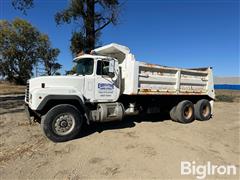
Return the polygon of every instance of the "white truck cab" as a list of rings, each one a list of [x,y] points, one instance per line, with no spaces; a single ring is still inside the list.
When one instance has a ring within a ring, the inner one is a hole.
[[[169,111],[171,119],[182,123],[187,123],[191,122],[195,119],[202,120],[207,120],[211,118],[213,111],[213,101],[215,97],[213,86],[212,67],[191,69],[184,69],[168,67],[136,61],[134,56],[127,47],[113,43],[93,50],[93,55],[87,54],[75,58],[74,61],[76,63],[77,71],[75,75],[61,76],[46,76],[29,79],[27,86],[25,100],[26,108],[28,115],[41,122],[44,134],[51,140],[56,142],[69,140],[75,137],[80,130],[83,122],[85,121],[89,124],[93,121],[103,122],[110,121],[122,120],[125,115],[136,114],[143,112],[148,113],[156,112],[156,108],[159,112],[165,110]]]

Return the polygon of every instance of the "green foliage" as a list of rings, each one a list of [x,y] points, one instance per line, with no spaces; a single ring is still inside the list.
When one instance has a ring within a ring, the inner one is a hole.
[[[37,53],[38,45],[35,39],[38,39],[39,35],[40,35],[38,31],[27,22],[20,19],[16,19],[11,23],[4,21],[0,21],[0,50],[1,54],[0,67],[1,74],[8,78],[8,80],[16,82],[20,84],[24,84],[30,77],[32,73],[33,66],[32,65],[36,63],[38,58]]]
[[[57,63],[57,56],[59,55],[60,51],[59,49],[55,48],[51,48],[51,45],[49,39],[47,35],[41,35],[39,38],[39,44],[38,55],[40,59],[39,62],[43,64],[45,69],[46,75],[54,75],[62,66],[61,64]]]
[[[66,75],[71,75],[76,74],[77,70],[77,66],[75,64],[70,71],[66,71]]]
[[[86,53],[88,53],[95,48],[101,35],[101,31],[106,27],[111,24],[116,25],[118,19],[120,7],[119,0],[69,0],[69,4],[68,7],[58,12],[55,16],[55,20],[58,25],[65,23],[69,24],[73,22],[79,26],[75,29],[72,34],[71,43],[70,49],[73,55],[77,55],[79,52],[83,51]],[[15,8],[20,10],[26,13],[26,10],[32,7],[34,0],[12,0],[12,3]]]
[[[13,22],[10,22],[3,20],[0,21],[0,74],[5,77],[11,82],[14,82],[18,84],[25,84],[27,80],[31,77],[33,68],[35,64],[39,63],[43,63],[46,69],[47,74],[54,72],[62,66],[56,62],[56,58],[59,53],[59,49],[52,49],[48,38],[46,35],[42,34],[34,27],[31,24],[24,20],[16,18]]]
[[[83,48],[86,47],[86,39],[83,34],[82,32],[73,32],[72,35],[72,37],[70,41],[71,41],[70,49],[73,54],[77,54],[81,52],[82,50],[85,51],[87,51]]]
[[[76,54],[81,51],[84,51],[88,53],[95,48],[97,40],[100,36],[100,31],[110,24],[117,25],[119,6],[120,8],[118,0],[71,0],[67,8],[59,12],[55,16],[55,20],[57,24],[76,22],[80,25],[77,31],[73,32],[71,40],[71,44],[70,48],[73,54],[77,55]]]
[[[33,0],[12,0],[12,4],[14,8],[21,11],[25,14],[26,14],[26,10],[27,10],[33,7]]]
[[[56,76],[60,76],[62,74],[60,72],[56,72],[55,74]]]
[[[234,102],[235,97],[230,95],[216,95],[216,100],[222,102]]]

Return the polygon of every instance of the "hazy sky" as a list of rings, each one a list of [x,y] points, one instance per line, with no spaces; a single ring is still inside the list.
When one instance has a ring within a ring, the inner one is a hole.
[[[239,8],[240,5],[238,0],[145,0],[124,0],[119,22],[117,26],[109,26],[102,31],[101,44],[107,44],[113,42],[128,46],[135,55],[136,59],[153,63],[170,66],[185,67],[201,67],[212,66],[214,69],[214,74],[218,76],[239,76],[240,61],[239,48],[239,19],[240,15]],[[69,49],[71,32],[78,27],[76,24],[57,26],[54,20],[54,14],[68,5],[68,0],[35,0],[35,7],[29,10],[27,16],[16,10],[11,6],[11,0],[0,0],[0,19],[12,20],[16,17],[20,17],[29,21],[42,32],[48,34],[53,46],[59,48],[61,52],[58,59],[63,66],[62,72],[71,69],[72,64],[71,60],[72,56]]]

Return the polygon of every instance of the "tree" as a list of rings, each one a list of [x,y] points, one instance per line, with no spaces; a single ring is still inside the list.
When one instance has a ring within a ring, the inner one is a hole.
[[[71,0],[68,8],[65,9],[59,12],[55,15],[55,20],[57,24],[66,23],[70,23],[73,21],[79,22],[80,26],[79,31],[75,31],[72,36],[71,41],[71,51],[75,54],[83,50],[89,52],[94,49],[97,41],[97,37],[99,37],[102,29],[103,29],[110,24],[116,25],[118,16],[118,11],[120,6],[118,0]]]
[[[0,20],[0,74],[5,77],[11,82],[14,82],[18,84],[25,84],[27,80],[31,77],[33,68],[35,64],[44,62],[44,66],[50,71],[47,72],[52,72],[60,66],[56,62],[56,58],[59,53],[59,49],[51,49],[49,40],[46,35],[42,34],[34,27],[31,24],[24,20],[16,18],[13,22],[9,22],[5,20]]]
[[[70,42],[71,41],[70,49],[73,55],[74,53],[75,55],[79,53],[83,50],[83,46],[84,48],[86,43],[86,38],[85,38],[83,33],[81,32],[74,32],[72,35]]]
[[[57,56],[59,55],[60,51],[59,49],[55,48],[51,48],[51,45],[49,39],[47,35],[41,35],[39,38],[39,44],[38,55],[40,59],[40,63],[42,63],[44,67],[46,75],[53,75],[60,74],[56,71],[58,70],[63,66],[57,62]]]
[[[55,20],[57,24],[75,22],[79,23],[78,29],[73,32],[71,40],[71,45],[70,50],[71,48],[72,53],[76,55],[79,52],[83,50],[87,52],[95,48],[97,41],[100,36],[102,30],[107,26],[111,24],[116,25],[119,13],[120,5],[118,0],[70,0],[69,5],[67,8],[59,12],[55,16]],[[33,0],[12,0],[12,3],[15,8],[20,10],[25,13],[27,9],[33,7]]]
[[[70,51],[71,49],[72,54],[76,56],[78,54],[83,51],[88,53],[95,48],[101,34],[101,31],[106,27],[111,24],[116,25],[117,23],[120,8],[120,4],[118,0],[69,0],[69,6],[65,9],[59,12],[55,16],[55,20],[58,25],[64,23],[69,24],[73,22],[77,22],[80,26],[72,33]],[[24,12],[28,9],[33,6],[33,0],[11,0],[15,1],[23,2],[14,5],[15,9],[18,9]],[[73,66],[72,70],[65,72],[68,73],[75,73],[76,68]]]
[[[33,7],[33,0],[12,0],[12,4],[14,8],[21,11],[25,14],[26,14],[26,10],[27,10]]]

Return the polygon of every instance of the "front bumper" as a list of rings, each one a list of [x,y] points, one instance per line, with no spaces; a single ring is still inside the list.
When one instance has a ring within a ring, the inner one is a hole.
[[[28,104],[25,103],[24,106],[25,112],[29,121],[30,125],[32,122],[32,117],[34,117],[34,112],[29,108]]]

